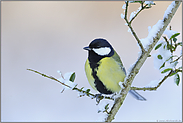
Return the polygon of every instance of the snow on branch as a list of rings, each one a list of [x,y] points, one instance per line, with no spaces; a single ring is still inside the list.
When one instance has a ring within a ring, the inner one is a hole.
[[[126,1],[126,3],[125,8],[126,6],[125,11],[124,20],[125,20],[129,28],[129,29],[137,41],[142,51],[142,53],[146,51],[145,50],[141,42],[133,29],[131,25],[132,22],[139,13],[144,9],[142,4],[140,11],[139,9],[138,11],[132,18],[131,16],[130,23],[127,18],[128,6],[128,2],[130,1]],[[123,8],[124,8],[124,7],[123,6]]]
[[[158,89],[156,88],[159,88],[166,79],[172,75],[174,74],[172,73],[181,72],[183,71],[181,70],[176,69],[178,70],[174,71],[172,70],[167,74],[169,75],[164,76],[162,80],[160,82],[156,80],[154,81],[153,81],[145,87],[140,88],[138,87],[131,87],[130,90],[140,90],[147,91],[145,90],[154,91]]]
[[[145,48],[147,48],[146,51],[145,51],[143,46],[141,42],[138,38],[136,34],[134,32],[133,34],[133,29],[127,20],[127,15],[128,1],[126,1],[126,6],[125,15],[124,19],[125,19],[128,25],[132,32],[132,33],[136,39],[142,51],[142,53],[137,60],[133,66],[133,67],[130,72],[131,73],[128,73],[124,81],[126,88],[123,88],[120,92],[120,97],[116,99],[115,100],[114,104],[110,111],[108,115],[105,119],[105,122],[111,122],[114,118],[119,109],[123,103],[129,90],[131,89],[131,86],[132,82],[140,69],[146,60],[149,55],[149,54],[152,50],[160,38],[170,22],[179,6],[181,3],[181,1],[173,1],[170,6],[169,6],[165,12],[163,19],[163,20],[158,21],[157,25],[155,25],[156,29],[154,29],[154,31],[150,32],[153,34],[149,34],[152,39],[148,39],[150,40],[150,43],[148,43],[148,47]]]
[[[60,73],[61,77],[62,78],[56,79],[55,77],[49,76],[47,75],[32,69],[26,69],[28,70],[43,76],[44,77],[51,79],[58,82],[58,83],[62,84],[63,88],[61,92],[61,93],[65,90],[69,89],[78,91],[79,95],[79,97],[86,96],[90,97],[92,99],[96,98],[96,99],[100,101],[100,100],[104,99],[115,100],[111,97],[105,96],[100,95],[100,96],[90,93],[90,89],[87,89],[83,87],[80,89],[76,87],[77,85],[78,84],[74,83],[74,78],[76,78],[71,75],[74,75],[73,72],[70,72],[66,73],[63,77],[60,71],[57,72]]]

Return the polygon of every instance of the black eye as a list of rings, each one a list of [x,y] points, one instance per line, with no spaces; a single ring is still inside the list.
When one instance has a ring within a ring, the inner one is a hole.
[[[96,46],[95,48],[100,48],[100,46]]]

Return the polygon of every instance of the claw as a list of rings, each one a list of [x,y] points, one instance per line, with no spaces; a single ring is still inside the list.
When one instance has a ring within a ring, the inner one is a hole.
[[[98,105],[102,99],[103,99],[102,94],[97,94],[94,96],[96,99],[97,104],[95,105]]]

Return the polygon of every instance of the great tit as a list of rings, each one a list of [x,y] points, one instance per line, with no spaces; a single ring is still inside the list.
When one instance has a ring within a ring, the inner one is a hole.
[[[119,82],[123,82],[125,77],[126,77],[126,72],[121,60],[119,56],[110,44],[106,39],[99,38],[95,39],[90,43],[88,47],[86,47],[82,48],[88,51],[88,58],[85,63],[85,72],[88,80],[92,88],[102,94],[112,94],[121,90],[121,88],[119,84]],[[136,99],[141,100],[147,100],[139,94],[134,90],[131,90],[129,91]]]

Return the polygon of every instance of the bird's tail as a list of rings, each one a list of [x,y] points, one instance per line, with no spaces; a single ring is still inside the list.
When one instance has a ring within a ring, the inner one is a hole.
[[[131,90],[129,91],[132,96],[138,100],[145,101],[146,101],[146,99],[134,90]]]

